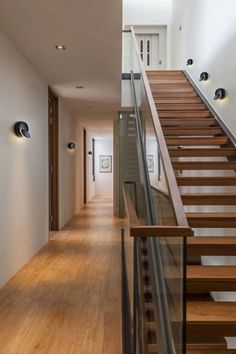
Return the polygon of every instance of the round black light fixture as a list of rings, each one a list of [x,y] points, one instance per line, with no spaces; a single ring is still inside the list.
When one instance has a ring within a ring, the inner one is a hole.
[[[215,95],[214,100],[221,100],[225,98],[226,94],[226,92],[224,88],[219,88],[215,91]]]
[[[69,142],[68,145],[67,144],[69,150],[76,150],[76,144],[72,142]]]
[[[200,78],[199,81],[207,81],[209,77],[209,74],[207,72],[203,72],[200,74]]]
[[[187,62],[187,66],[189,66],[193,65],[193,59],[188,59]]]
[[[89,150],[88,155],[92,155],[93,154],[91,150],[90,152]]]
[[[29,127],[27,123],[23,121],[18,121],[20,122],[16,122],[14,126],[14,131],[16,135],[17,136],[21,138],[23,137],[28,138],[32,137],[31,136],[29,132]]]

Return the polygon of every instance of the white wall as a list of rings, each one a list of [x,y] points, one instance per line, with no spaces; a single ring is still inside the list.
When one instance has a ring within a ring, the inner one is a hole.
[[[48,186],[48,85],[9,40],[0,31],[0,65],[1,69],[0,92],[0,121],[1,125],[0,138],[0,161],[1,167],[0,176],[0,287],[23,266],[47,243],[49,235]],[[59,216],[60,227],[64,226],[83,205],[82,178],[83,164],[83,130],[78,121],[71,117],[66,107],[65,100],[59,99],[59,199],[60,203]],[[25,120],[30,127],[31,139],[17,138],[12,131],[14,123],[19,120]],[[73,155],[66,148],[68,141],[76,141],[77,149]]]
[[[87,129],[87,199],[88,201],[97,196],[113,196],[113,165],[112,168],[112,173],[99,173],[99,159],[100,155],[112,155],[112,166],[113,164],[113,140],[111,134],[105,134],[103,133],[99,135],[98,131],[94,130]],[[95,181],[93,181],[92,170],[92,155],[88,155],[88,151],[92,151],[92,138],[96,139],[95,140]]]
[[[172,0],[123,0],[123,21],[124,25],[165,25],[170,23],[171,15],[171,8]]]
[[[235,39],[236,35],[236,4],[235,0],[228,0],[224,1],[218,0],[173,0],[173,20],[171,34],[172,32],[172,68],[181,69],[186,69],[191,76],[222,118],[231,131],[236,135],[236,122],[235,118],[236,104],[235,96],[236,96],[235,74],[236,68],[236,43]],[[222,102],[217,102],[213,101],[215,89],[221,87],[226,89],[228,93],[227,99]],[[202,71],[207,71],[210,76],[210,80],[205,83],[198,83],[199,76]],[[185,63],[188,58],[194,59],[194,66],[186,68]],[[180,25],[182,28],[181,32],[179,29]]]
[[[95,195],[98,196],[113,196],[113,169],[114,171],[113,164],[113,142],[112,138],[95,138]],[[112,173],[101,173],[99,170],[99,157],[102,155],[111,155],[112,157]]]
[[[70,114],[66,106],[65,100],[61,98],[59,100],[59,225],[60,229],[68,223],[77,211],[82,207],[83,203],[82,189],[83,177],[82,170],[83,172],[83,130],[79,123],[78,119],[73,118]],[[67,148],[68,142],[72,142],[76,143],[76,150],[72,151]]]
[[[0,174],[0,287],[21,267],[47,242],[48,238],[48,153],[48,98],[47,85],[9,40],[0,31],[0,65],[1,69],[0,92],[0,163],[1,167]],[[17,138],[12,132],[13,124],[19,120],[25,120],[29,125],[32,139]]]

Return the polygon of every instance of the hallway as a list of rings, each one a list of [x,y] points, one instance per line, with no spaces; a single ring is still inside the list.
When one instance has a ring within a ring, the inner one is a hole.
[[[20,271],[0,290],[0,354],[32,354],[36,353],[51,354],[121,354],[121,348],[120,334],[121,330],[120,279],[120,226],[123,220],[113,217],[112,199],[107,198],[96,198],[86,205],[61,232],[56,232],[49,243]]]

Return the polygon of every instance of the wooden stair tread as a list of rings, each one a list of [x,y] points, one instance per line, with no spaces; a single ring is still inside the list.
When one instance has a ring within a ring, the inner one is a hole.
[[[179,136],[179,137],[188,135],[189,136],[196,136],[194,135],[201,136],[205,136],[218,135],[222,134],[222,129],[217,127],[209,128],[205,127],[201,129],[201,128],[184,128],[178,129],[180,128],[167,127],[169,128],[164,127],[163,130],[164,135],[167,136]]]
[[[161,90],[164,88],[177,89],[184,89],[188,88],[192,90],[194,90],[190,83],[187,81],[185,81],[181,83],[177,83],[169,81],[163,80],[157,81],[159,80],[152,78],[154,79],[150,79],[149,82],[151,87],[154,88]]]
[[[156,104],[158,111],[206,111],[206,107],[205,105],[201,103],[184,104],[178,103],[180,104],[172,103],[165,104],[161,103],[156,103]]]
[[[212,176],[213,177],[177,177],[177,182],[179,186],[235,186],[236,184],[236,176],[234,177],[228,177],[224,176],[220,177],[216,177]]]
[[[164,94],[175,94],[182,93],[187,94],[185,93],[190,93],[194,92],[192,88],[190,87],[182,87],[176,88],[165,86],[167,87],[156,87],[156,85],[150,85],[153,93]]]
[[[187,344],[187,349],[186,354],[236,354],[236,349],[232,349],[222,348],[219,347],[218,343],[214,344],[216,345],[212,344],[213,345],[207,344],[203,347],[201,346],[200,348],[196,346],[195,348],[190,348]],[[148,353],[153,354],[158,354],[158,348],[157,344],[148,344]]]
[[[188,337],[186,339],[187,348],[188,350],[193,349],[215,349],[213,350],[222,349],[227,349],[227,343],[224,337],[216,337],[218,338],[212,337],[201,338],[192,337],[194,338]]]
[[[159,76],[163,75],[165,76],[169,76],[175,74],[181,75],[182,77],[183,73],[181,70],[157,70],[159,71],[155,70],[147,70],[146,72],[148,76],[156,75]]]
[[[187,301],[187,326],[196,324],[203,326],[211,325],[218,326],[227,325],[231,325],[236,326],[236,307],[236,303],[230,302],[222,302],[206,301],[208,302],[200,301]],[[235,328],[235,334],[236,332],[236,327]]]
[[[209,126],[213,126],[217,125],[217,123],[214,118],[199,118],[198,120],[192,119],[170,118],[172,119],[164,118],[166,119],[160,119],[160,120],[162,127],[172,127],[170,126],[176,127],[180,127],[180,125],[182,129],[185,127],[194,127]]]
[[[190,213],[186,213],[188,218],[213,218],[211,219],[218,218],[223,218],[221,219],[228,218],[236,218],[236,213],[219,213],[215,212],[207,213],[194,212]]]
[[[164,71],[161,71],[159,74],[159,71],[148,71],[146,72],[148,77],[151,79],[154,78],[166,79],[170,79],[174,77],[180,78],[185,79],[183,78],[187,79],[185,75],[180,71],[179,72],[171,70],[168,70],[168,74],[165,74]]]
[[[189,96],[191,97],[184,97],[186,98],[180,97],[178,98],[174,97],[156,98],[154,99],[155,103],[160,104],[187,104],[194,103],[192,104],[200,103],[202,102],[200,98],[198,97],[193,97]]]
[[[234,148],[189,148],[173,149],[173,148],[168,150],[171,157],[221,157],[232,156],[236,156],[236,149]]]
[[[162,75],[166,76],[176,74],[184,75],[183,74],[182,70],[172,70],[174,69],[166,70],[154,70],[148,69],[150,70],[146,70],[146,72],[148,76],[151,75],[158,75],[158,76]]]
[[[185,118],[183,117],[188,118],[194,119],[201,118],[207,118],[212,117],[211,113],[207,110],[201,111],[193,111],[189,112],[183,111],[173,111],[165,110],[167,111],[162,111],[158,112],[159,118],[171,118],[169,117],[178,118],[176,117]]]
[[[205,248],[211,246],[217,246],[221,247],[225,245],[228,245],[229,247],[236,246],[236,236],[193,236],[195,237],[191,237],[187,238],[187,243],[188,247],[191,246],[197,246],[201,245],[205,247]]]
[[[198,347],[193,348],[189,348],[188,344],[186,354],[236,354],[236,349],[227,349],[219,348],[219,347],[216,342],[216,345],[212,345],[212,346],[206,344],[205,347],[198,348]],[[153,354],[158,354],[158,348],[157,344],[148,344],[148,353]]]
[[[235,336],[236,332],[236,303],[234,302],[195,301],[187,301],[187,336],[194,337],[216,337],[220,336],[227,337]]]
[[[194,98],[198,97],[197,93],[193,91],[187,92],[174,92],[170,93],[168,90],[165,92],[151,92],[153,93],[153,97],[154,99],[163,98]]]
[[[200,349],[196,348],[194,349],[187,349],[187,354],[236,354],[236,349],[227,349],[209,348],[202,348]]]
[[[182,201],[184,205],[236,205],[236,193],[182,193],[181,195]]]
[[[202,265],[196,266],[198,265],[195,265],[191,266],[187,266],[187,276],[188,280],[194,281],[198,281],[200,280],[205,281],[209,281],[213,279],[215,280],[218,279],[221,281],[235,281],[236,279],[236,266],[224,266],[218,265],[214,266]]]
[[[236,330],[236,302],[223,302],[205,301],[187,300],[186,305],[186,314],[187,336],[192,338],[197,337],[216,337],[221,336],[226,337],[231,336],[235,336]],[[147,329],[150,331],[155,331],[156,325],[152,318],[147,323]],[[152,303],[149,303],[150,309],[152,312],[153,305]]]
[[[217,228],[229,228],[236,227],[236,213],[203,213],[205,212],[200,213],[196,213],[192,212],[193,213],[186,213],[187,218],[190,226],[193,227],[204,228],[202,227]]]
[[[173,168],[176,170],[236,170],[236,160],[235,162],[223,161],[172,161]]]
[[[210,256],[214,255],[219,256],[236,256],[236,236],[212,236],[210,237],[196,236],[194,237],[187,238],[187,251],[188,257],[205,256]]]
[[[182,146],[180,145],[187,146],[192,146],[196,145],[200,146],[217,145],[223,145],[228,143],[229,141],[228,137],[203,137],[205,138],[199,137],[186,138],[182,137],[178,138],[178,137],[173,138],[167,137],[166,140],[167,145],[178,146]]]
[[[185,78],[179,77],[172,77],[168,79],[164,78],[166,77],[158,78],[154,77],[150,77],[149,82],[152,86],[152,84],[158,84],[156,85],[163,84],[189,84],[187,80]]]
[[[236,291],[236,266],[218,266],[192,265],[187,266],[187,288],[188,292],[201,293],[204,291]]]

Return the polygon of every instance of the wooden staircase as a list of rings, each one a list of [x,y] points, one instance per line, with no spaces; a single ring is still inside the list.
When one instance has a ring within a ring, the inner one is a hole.
[[[236,265],[206,265],[198,261],[192,262],[192,257],[200,260],[202,256],[236,256],[236,236],[229,236],[226,230],[236,227],[236,148],[225,131],[205,105],[183,72],[179,71],[149,71],[147,74],[175,173],[181,196],[186,212],[187,219],[190,226],[195,229],[195,236],[188,238],[187,243],[188,264],[187,269],[187,354],[225,354],[236,353],[236,349],[228,350],[224,337],[236,337],[236,302],[216,301],[209,294],[214,291],[236,291]],[[151,343],[149,353],[157,353],[155,343]],[[149,313],[151,307],[149,303]]]

